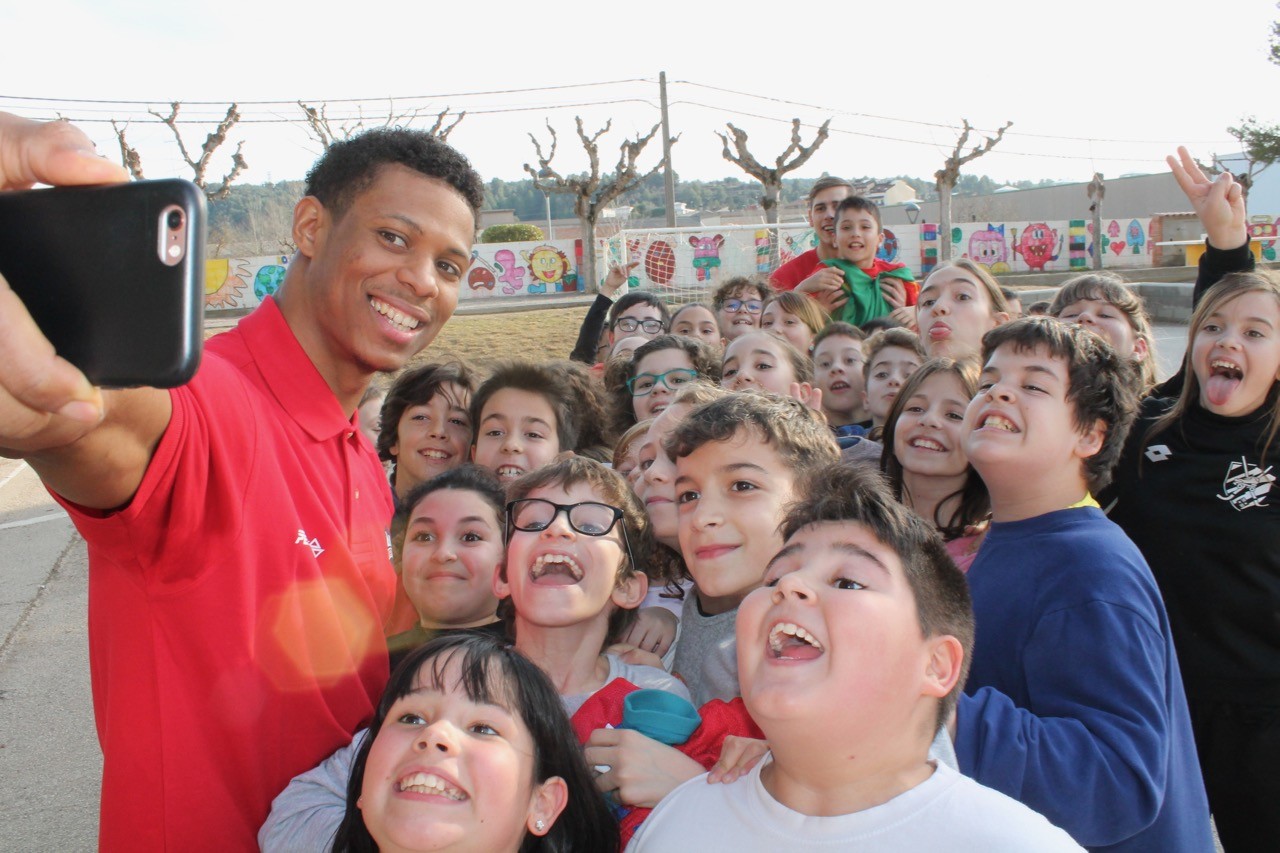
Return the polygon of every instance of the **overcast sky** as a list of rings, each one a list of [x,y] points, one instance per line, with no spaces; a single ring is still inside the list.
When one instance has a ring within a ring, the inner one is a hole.
[[[592,132],[612,118],[613,131],[601,139],[601,160],[612,165],[623,137],[646,132],[659,120],[657,73],[667,72],[676,169],[682,178],[747,177],[724,159],[714,131],[730,121],[750,133],[750,147],[761,161],[772,161],[788,143],[791,118],[801,118],[805,143],[829,117],[832,136],[794,176],[931,175],[954,145],[962,118],[991,133],[1008,119],[1015,123],[994,151],[964,169],[1005,181],[1046,178],[1086,181],[1096,169],[1109,176],[1162,170],[1164,154],[1183,141],[1202,157],[1233,150],[1226,128],[1250,113],[1273,122],[1280,70],[1266,62],[1269,25],[1280,13],[1270,0],[1218,0],[1198,6],[1194,17],[1165,2],[868,2],[751,4],[776,13],[742,18],[748,4],[721,2],[473,2],[287,3],[222,0],[218,4],[111,0],[22,0],[0,6],[0,109],[31,116],[79,118],[103,151],[118,152],[108,118],[125,121],[149,177],[188,176],[169,131],[146,112],[174,100],[185,103],[179,118],[216,119],[236,100],[246,121],[232,131],[250,165],[241,183],[301,178],[321,148],[307,133],[296,100],[328,105],[329,114],[386,119],[390,97],[397,116],[418,109],[425,118],[447,107],[470,112],[450,137],[486,178],[519,179],[534,153],[529,131],[547,139],[546,120],[561,133],[556,165],[572,172],[587,163],[572,127],[578,114]],[[211,124],[183,124],[189,147],[197,150]],[[217,176],[228,167],[230,145],[212,163]],[[640,161],[651,166],[661,155],[657,139]]]

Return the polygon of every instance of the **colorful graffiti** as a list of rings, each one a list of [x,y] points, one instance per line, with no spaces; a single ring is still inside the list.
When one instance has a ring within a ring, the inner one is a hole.
[[[1135,255],[1142,254],[1146,239],[1143,227],[1137,219],[1132,219],[1126,230],[1126,243],[1130,250],[1130,253]]]
[[[472,291],[486,290],[492,292],[496,285],[499,272],[489,263],[480,257],[479,252],[473,249],[471,254],[472,262],[467,278],[467,283]]]
[[[1011,229],[1011,237],[1013,244],[1013,250],[1016,255],[1021,255],[1023,260],[1032,271],[1042,272],[1047,265],[1059,258],[1064,240],[1056,229],[1052,229],[1044,222],[1030,224],[1024,229],[1019,240],[1017,229]]]
[[[494,253],[494,265],[499,271],[498,279],[503,285],[502,292],[507,295],[513,295],[524,288],[524,276],[527,268],[518,265],[515,253],[509,249],[502,249]]]
[[[891,229],[883,229],[884,238],[881,245],[876,253],[876,258],[886,262],[893,262],[897,260],[899,252],[899,239]]]
[[[239,259],[211,259],[205,261],[205,277],[204,284],[206,308],[217,310],[237,307],[241,297],[248,285],[248,270],[246,261]]]
[[[647,275],[651,281],[660,286],[665,286],[671,282],[676,272],[676,253],[669,243],[663,240],[656,240],[649,245],[645,255],[644,267]]]
[[[689,237],[689,244],[695,249],[692,264],[695,270],[696,280],[700,282],[712,280],[715,269],[721,266],[720,249],[726,240],[722,235],[718,234],[713,237],[705,237],[693,236]]]
[[[577,290],[577,277],[567,256],[563,251],[549,244],[542,244],[529,251],[521,251],[521,256],[528,265],[531,280],[527,292],[533,294],[548,292],[548,287],[552,287],[552,292],[572,292]]]
[[[1068,248],[1069,268],[1073,270],[1082,270],[1088,267],[1088,230],[1084,220],[1071,220],[1068,225]]]
[[[989,223],[986,229],[977,231],[970,235],[966,257],[987,268],[994,274],[1009,272],[1008,250],[1005,240],[1005,227],[1003,223],[997,227]]]

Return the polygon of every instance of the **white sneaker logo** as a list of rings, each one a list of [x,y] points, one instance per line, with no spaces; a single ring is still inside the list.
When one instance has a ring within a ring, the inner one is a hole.
[[[1159,462],[1164,461],[1172,456],[1172,454],[1168,446],[1164,444],[1149,446],[1145,452],[1145,456],[1152,462]]]
[[[324,551],[317,538],[308,538],[303,530],[299,529],[295,544],[303,544],[309,547],[312,551],[314,556],[318,558]]]
[[[1231,462],[1223,482],[1223,493],[1216,496],[1221,500],[1228,501],[1238,511],[1250,508],[1267,506],[1266,499],[1277,477],[1271,473],[1273,466],[1269,466],[1266,470],[1251,464],[1242,456],[1241,460]]]

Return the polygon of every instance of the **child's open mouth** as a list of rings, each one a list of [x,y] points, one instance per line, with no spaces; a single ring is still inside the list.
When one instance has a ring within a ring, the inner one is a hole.
[[[830,391],[833,393],[839,393],[850,389],[850,383],[843,381],[837,381],[830,384]]]
[[[505,465],[498,467],[495,471],[496,476],[502,481],[508,481],[517,479],[525,473],[523,468],[516,466]]]
[[[1225,359],[1214,359],[1210,365],[1210,374],[1204,382],[1204,390],[1207,398],[1213,405],[1225,405],[1243,380],[1243,369],[1233,362]]]
[[[948,449],[938,441],[925,437],[918,437],[912,439],[909,443],[909,447],[926,450],[940,452],[944,452]]]
[[[570,556],[559,554],[545,554],[536,558],[530,570],[530,575],[533,582],[539,585],[567,585],[579,582],[583,576],[583,571],[577,562]]]
[[[768,641],[770,654],[774,659],[785,660],[812,660],[823,654],[824,650],[820,642],[805,629],[792,623],[782,622],[773,626],[770,631]]]

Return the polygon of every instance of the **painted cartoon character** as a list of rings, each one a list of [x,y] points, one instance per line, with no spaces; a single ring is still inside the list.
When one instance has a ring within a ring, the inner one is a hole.
[[[482,258],[477,251],[473,249],[471,254],[472,262],[468,272],[467,281],[468,285],[472,291],[478,291],[482,289],[493,292],[500,272]]]
[[[691,236],[688,241],[694,249],[694,256],[692,264],[695,269],[696,280],[700,282],[712,280],[713,271],[721,265],[719,254],[720,249],[724,242],[724,237],[718,234],[713,237],[705,237]]]
[[[503,294],[512,295],[524,288],[524,277],[526,268],[517,264],[515,253],[508,249],[503,249],[496,252],[494,256],[494,265],[498,272],[498,280],[503,283]]]
[[[1132,219],[1128,226],[1126,237],[1126,242],[1132,254],[1136,255],[1142,254],[1146,241],[1144,229],[1137,219]]]
[[[975,232],[970,236],[967,257],[977,263],[986,267],[994,274],[1009,273],[1008,252],[1004,235],[1005,227],[1003,223],[999,227],[989,224],[986,229]]]
[[[528,265],[530,274],[533,279],[528,288],[528,293],[546,293],[550,285],[556,293],[566,289],[563,283],[572,275],[570,262],[564,252],[550,244],[542,244],[529,251],[522,251],[521,255]]]
[[[1019,239],[1016,229],[1012,229],[1013,250],[1015,254],[1021,254],[1024,261],[1032,271],[1044,271],[1046,265],[1058,259],[1063,245],[1063,239],[1056,229],[1051,229],[1045,222],[1029,224]]]

